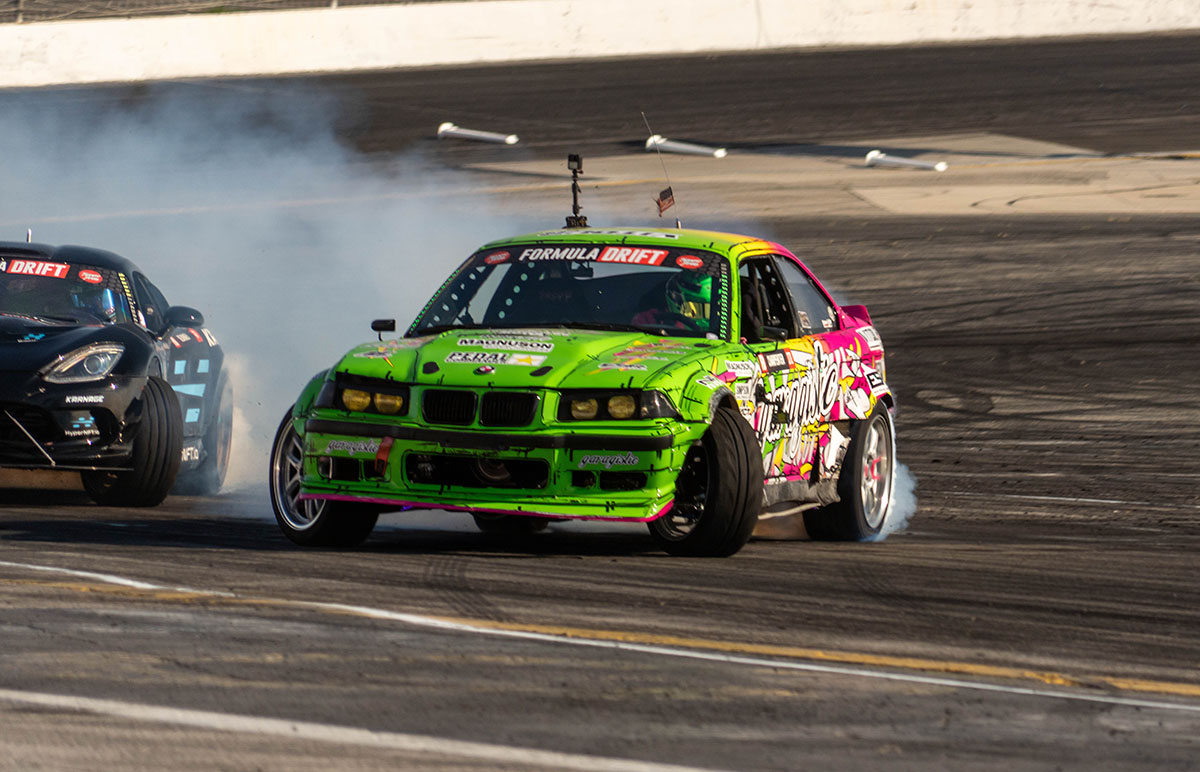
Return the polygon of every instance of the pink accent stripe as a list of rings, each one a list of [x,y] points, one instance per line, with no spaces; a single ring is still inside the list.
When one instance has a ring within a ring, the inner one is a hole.
[[[594,520],[620,522],[647,522],[655,520],[667,514],[673,506],[673,500],[664,505],[657,513],[651,516],[638,518],[570,515],[566,514],[456,506],[424,502],[415,502],[378,498],[362,497],[339,494],[300,494],[298,500],[323,500],[392,505],[405,509],[431,509],[451,511],[471,512],[577,520]]]

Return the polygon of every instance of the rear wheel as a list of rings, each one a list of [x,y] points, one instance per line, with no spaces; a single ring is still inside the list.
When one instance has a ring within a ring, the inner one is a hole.
[[[233,393],[231,384],[227,378],[223,378],[213,415],[203,437],[203,445],[206,455],[201,465],[192,471],[180,476],[176,489],[180,493],[195,495],[215,495],[220,491],[227,473],[231,450],[233,427]]]
[[[158,377],[149,377],[140,399],[141,414],[134,430],[131,470],[119,472],[83,472],[81,478],[85,490],[97,503],[113,506],[153,506],[163,502],[175,481],[180,467],[182,447],[182,418],[179,403],[174,391],[166,381]]]
[[[865,420],[856,422],[851,432],[851,438],[838,480],[839,502],[804,512],[805,529],[812,539],[866,541],[875,538],[881,531],[892,508],[895,468],[894,430],[890,414],[883,402],[878,402],[870,417]]]
[[[670,512],[648,524],[650,532],[663,549],[672,555],[700,557],[722,557],[734,554],[747,542],[757,521],[763,495],[763,473],[757,438],[740,414],[728,408],[720,408],[715,412],[712,424],[702,440],[690,449],[676,483],[675,499]]]
[[[368,538],[378,519],[378,511],[371,507],[355,503],[300,498],[300,487],[303,474],[303,440],[293,427],[291,410],[289,408],[278,428],[272,448],[269,481],[272,505],[278,525],[290,541],[303,546],[334,547],[351,547],[360,545]]]

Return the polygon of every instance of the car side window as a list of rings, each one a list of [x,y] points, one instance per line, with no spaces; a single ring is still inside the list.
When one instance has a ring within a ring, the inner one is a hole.
[[[165,331],[165,317],[168,304],[161,292],[142,275],[136,273],[132,276],[136,298],[140,309],[145,318],[145,327],[153,333],[160,334]]]
[[[761,328],[765,326],[780,328],[786,331],[788,338],[797,337],[791,307],[788,301],[786,286],[769,259],[751,259],[743,262],[739,269],[740,298],[742,313],[742,327],[741,336],[751,343],[762,341]]]
[[[796,309],[797,319],[802,335],[817,334],[837,329],[837,316],[834,306],[803,269],[790,259],[783,256],[776,256],[775,263],[779,266],[789,290]]]

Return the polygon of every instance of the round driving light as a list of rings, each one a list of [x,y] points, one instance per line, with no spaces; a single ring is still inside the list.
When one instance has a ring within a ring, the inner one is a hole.
[[[365,391],[354,389],[345,389],[342,393],[342,402],[346,409],[353,411],[363,411],[367,409],[371,402],[371,395]]]
[[[404,399],[401,395],[382,393],[376,393],[374,397],[376,409],[381,413],[389,415],[394,415],[400,412],[404,405]]]
[[[637,407],[635,399],[630,395],[617,395],[609,398],[607,404],[607,409],[610,416],[616,419],[628,419],[634,415]]]
[[[586,399],[572,399],[570,405],[572,418],[579,420],[586,420],[595,418],[598,412],[598,403],[596,399],[592,398]]]
[[[511,474],[505,462],[486,458],[481,458],[476,460],[476,472],[483,482],[494,484],[502,484],[511,480]]]

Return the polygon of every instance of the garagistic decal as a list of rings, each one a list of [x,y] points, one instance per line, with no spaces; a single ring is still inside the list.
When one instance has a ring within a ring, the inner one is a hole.
[[[611,469],[614,467],[620,467],[635,466],[639,463],[640,459],[630,451],[623,454],[598,454],[586,455],[581,458],[578,464],[578,468],[582,469],[588,466],[602,466],[607,469]]]
[[[361,440],[335,440],[329,441],[326,448],[326,452],[345,452],[353,456],[360,452],[369,455],[373,455],[378,452],[380,440],[359,439]]]

